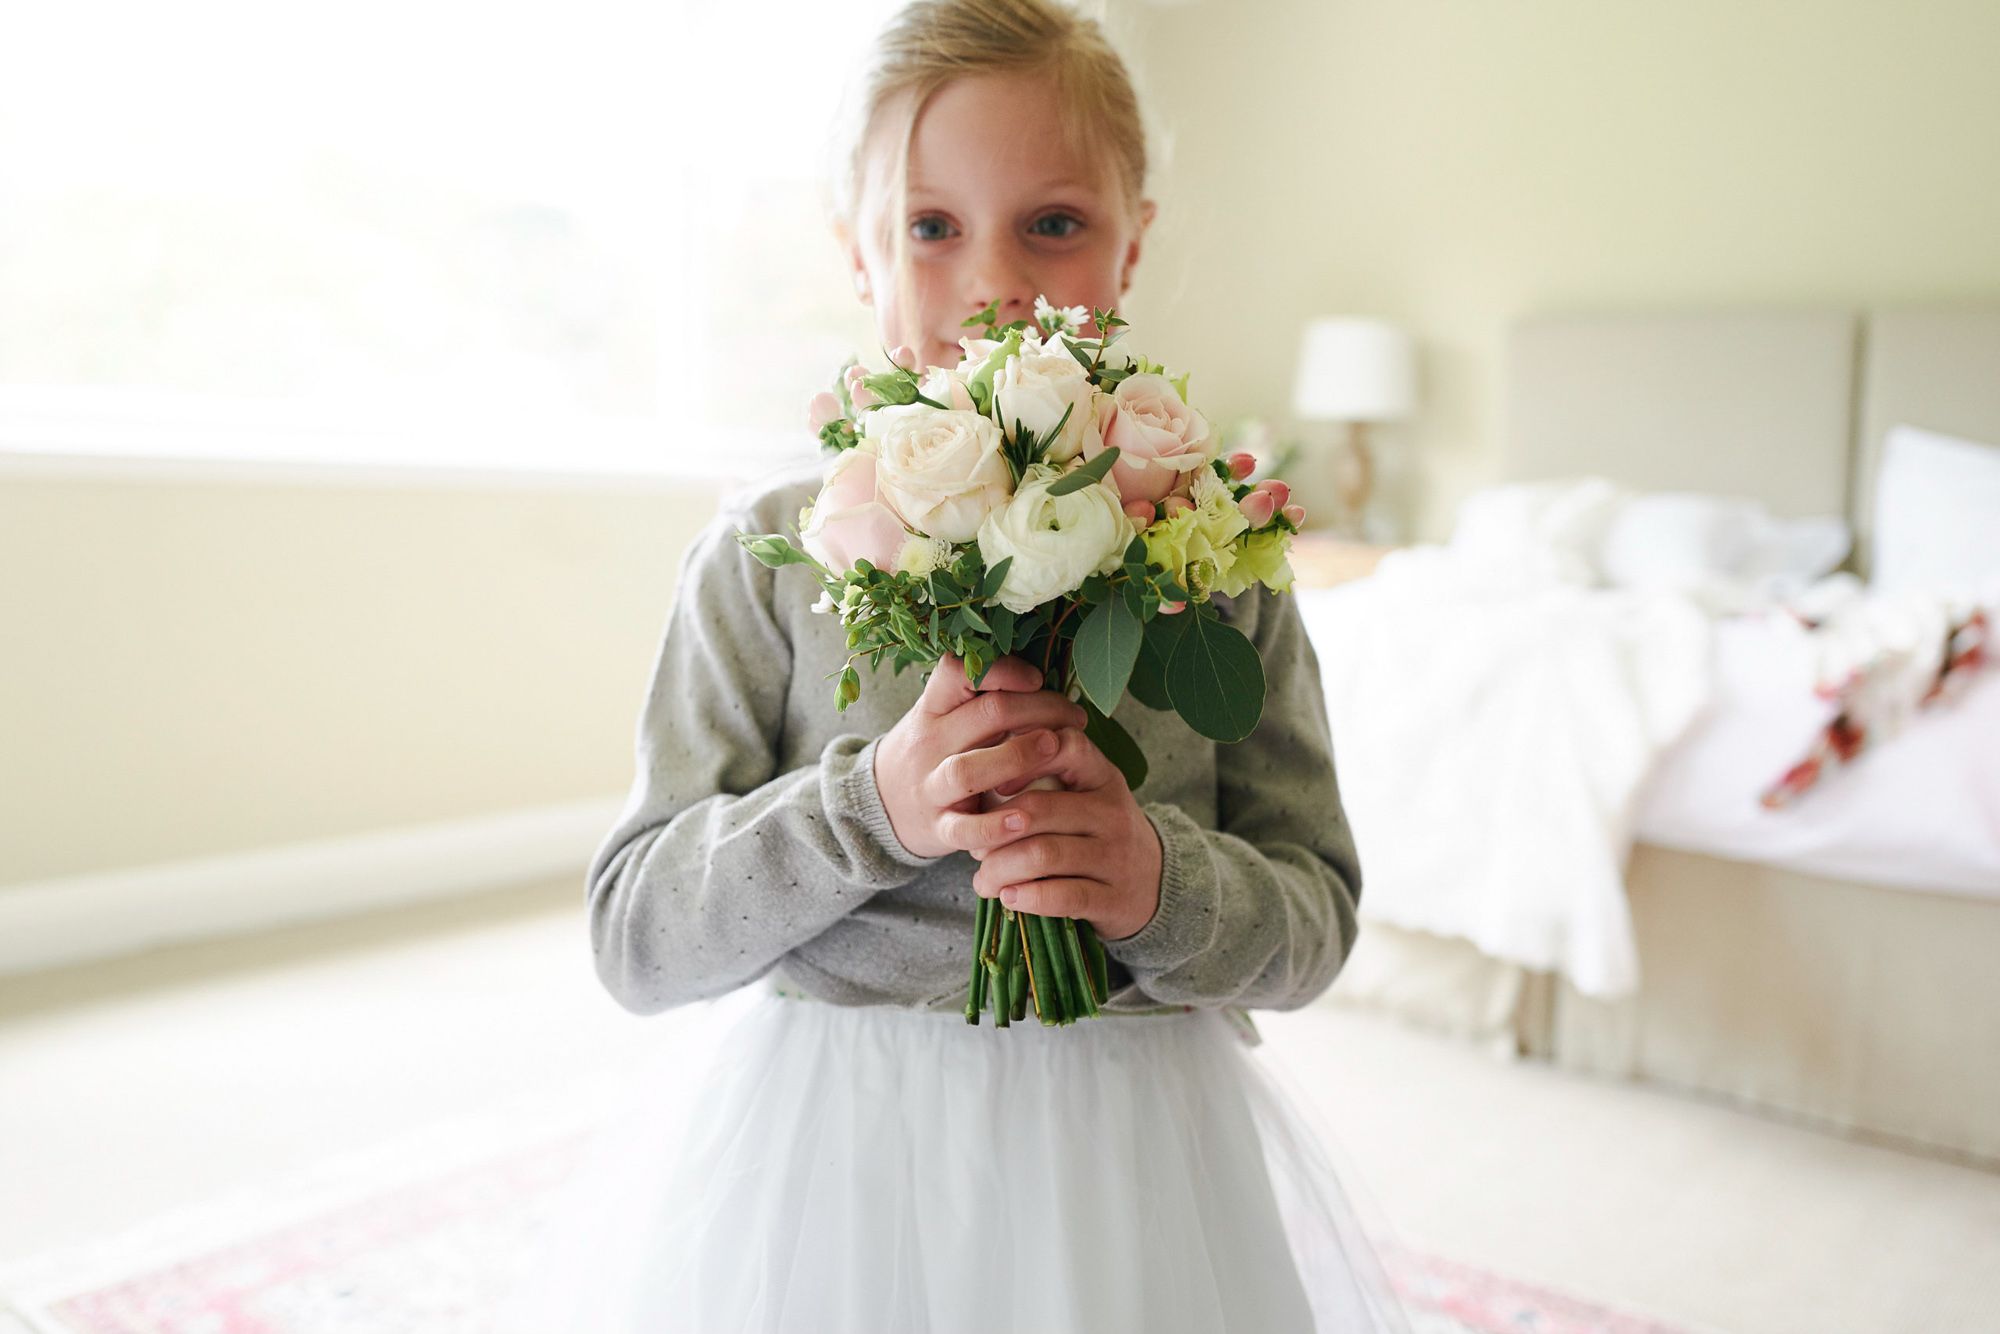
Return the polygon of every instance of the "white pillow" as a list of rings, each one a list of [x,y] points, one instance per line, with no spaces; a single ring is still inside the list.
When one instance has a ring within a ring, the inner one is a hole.
[[[2000,447],[1904,425],[1896,425],[1888,433],[1876,486],[1871,587],[1883,591],[1972,589],[2000,579]]]
[[[1634,497],[1617,511],[1604,535],[1600,559],[1605,582],[1619,588],[1677,591],[1692,594],[1718,609],[1763,605],[1769,599],[1791,597],[1835,569],[1846,556],[1852,538],[1846,521],[1835,516],[1780,520],[1753,499],[1664,491]]]
[[[1602,477],[1586,476],[1544,482],[1499,484],[1476,491],[1461,502],[1449,545],[1455,554],[1477,565],[1525,574],[1538,579],[1585,585],[1597,582],[1598,553],[1606,526],[1631,493],[1626,488]]]

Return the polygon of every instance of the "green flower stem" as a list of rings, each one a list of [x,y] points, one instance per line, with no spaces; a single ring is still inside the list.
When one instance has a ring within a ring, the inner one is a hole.
[[[1050,970],[1056,981],[1056,990],[1060,999],[1061,1023],[1072,1022],[1080,1015],[1081,1009],[1074,987],[1067,957],[1062,945],[1055,919],[1037,915],[1035,920],[1042,934],[1045,950],[1050,959]]]
[[[1023,939],[1023,949],[1032,997],[1037,1017],[1044,1026],[1057,1024],[1057,1000],[1049,962],[1040,933],[1034,927],[1035,919],[1032,915],[1017,913],[1016,918]]]
[[[1100,1005],[1108,1003],[1109,995],[1108,960],[1104,946],[1089,922],[1078,919],[1077,930],[1089,959],[1092,982]]]
[[[1091,974],[1076,929],[1078,923],[1073,919],[1063,918],[1054,920],[1052,925],[1066,952],[1081,1017],[1094,1017],[1098,1012],[1095,981]]]
[[[1010,975],[1009,994],[1013,1009],[1012,1020],[1024,1022],[1029,999],[1025,961],[1016,950]]]
[[[975,950],[965,1010],[966,1022],[977,1026],[985,997],[984,986],[986,963],[984,956],[984,943],[987,938],[990,913],[988,909],[993,900],[982,899],[976,911],[975,926]]]

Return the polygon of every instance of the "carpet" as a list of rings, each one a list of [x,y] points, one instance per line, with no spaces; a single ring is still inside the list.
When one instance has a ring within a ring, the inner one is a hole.
[[[496,1119],[458,1123],[216,1199],[90,1245],[48,1255],[0,1273],[0,1330],[8,1334],[486,1334],[485,1301],[514,1257],[527,1253],[546,1204],[586,1146],[591,1127],[544,1125],[525,1135],[518,1122]],[[1694,1332],[1404,1246],[1381,1243],[1378,1252],[1406,1306],[1414,1334],[1687,1334]]]

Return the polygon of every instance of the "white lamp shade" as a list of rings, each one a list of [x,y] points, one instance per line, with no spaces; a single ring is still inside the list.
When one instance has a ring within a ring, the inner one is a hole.
[[[1313,319],[1305,331],[1294,389],[1293,410],[1300,419],[1343,421],[1389,421],[1409,416],[1415,401],[1415,361],[1413,341],[1406,331],[1385,321],[1345,317]]]

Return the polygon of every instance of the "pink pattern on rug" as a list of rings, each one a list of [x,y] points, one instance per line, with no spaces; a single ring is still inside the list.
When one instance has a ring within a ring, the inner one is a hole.
[[[590,1134],[569,1134],[271,1229],[197,1257],[61,1298],[35,1314],[52,1327],[78,1334],[386,1334],[391,1330],[426,1334],[485,1334],[492,1291],[533,1240],[548,1202],[586,1148]],[[1385,1241],[1379,1253],[1418,1334],[1682,1334],[1676,1328]]]

